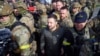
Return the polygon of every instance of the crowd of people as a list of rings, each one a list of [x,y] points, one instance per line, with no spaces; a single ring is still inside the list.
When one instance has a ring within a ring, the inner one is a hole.
[[[100,6],[96,7],[95,2],[91,0],[72,0],[69,1],[65,0],[34,0],[0,0],[0,56],[100,56]]]

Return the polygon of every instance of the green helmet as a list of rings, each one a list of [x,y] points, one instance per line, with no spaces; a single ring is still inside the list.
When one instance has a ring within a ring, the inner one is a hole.
[[[13,5],[17,8],[21,7],[27,10],[27,6],[24,2],[20,1],[17,2]]]
[[[1,5],[0,6],[0,16],[7,15],[8,15],[12,14],[13,10],[13,8],[8,4],[3,4]]]
[[[27,13],[27,8],[26,4],[20,1],[19,1],[14,4],[15,8],[19,11],[20,14],[25,15],[23,14]]]

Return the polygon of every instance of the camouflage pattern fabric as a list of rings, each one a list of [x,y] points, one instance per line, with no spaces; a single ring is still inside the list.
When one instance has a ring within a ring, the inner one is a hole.
[[[32,34],[35,30],[34,25],[34,21],[33,17],[30,13],[26,13],[20,20],[20,22],[25,23],[30,29]]]
[[[29,56],[30,54],[30,48],[29,39],[31,35],[28,29],[25,27],[21,25],[17,26],[12,29],[13,36],[15,36],[15,38],[19,45],[21,50],[21,55],[24,56]]]

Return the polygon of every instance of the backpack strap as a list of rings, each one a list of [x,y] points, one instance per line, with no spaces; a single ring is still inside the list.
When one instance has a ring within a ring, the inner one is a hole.
[[[31,31],[28,26],[23,23],[22,23],[18,21],[16,22],[11,26],[11,30],[13,30],[14,27],[21,25],[25,27],[29,30],[29,31],[31,35]]]

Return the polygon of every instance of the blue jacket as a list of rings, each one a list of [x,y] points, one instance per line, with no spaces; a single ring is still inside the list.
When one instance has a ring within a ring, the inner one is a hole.
[[[10,30],[6,28],[2,28],[1,30],[0,28],[0,56],[6,56],[7,53],[9,48],[9,44],[11,41],[11,34]]]

